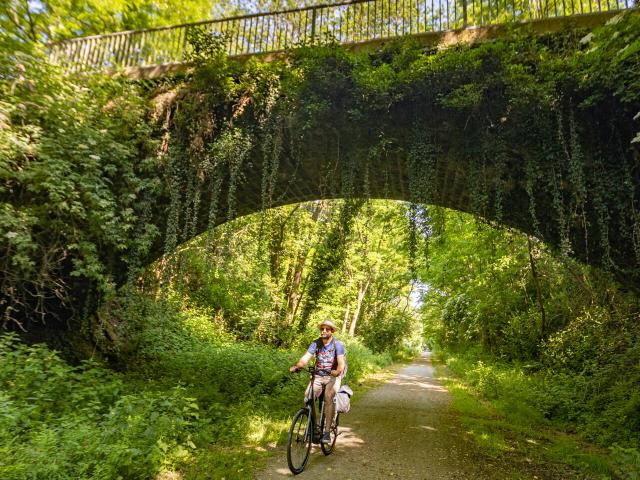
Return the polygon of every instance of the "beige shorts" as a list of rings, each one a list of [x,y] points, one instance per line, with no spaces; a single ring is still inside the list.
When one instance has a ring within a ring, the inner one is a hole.
[[[341,377],[325,376],[316,376],[313,383],[314,399],[317,399],[322,392],[322,387],[325,386],[325,418],[331,418],[332,422],[326,422],[324,428],[325,433],[329,431],[335,416],[335,409],[334,398],[341,385]],[[310,382],[305,392],[305,400],[309,398],[310,392],[311,382]]]
[[[314,390],[314,399],[318,398],[322,391],[322,387],[324,384],[327,397],[333,397],[340,387],[341,383],[341,377],[325,376],[320,376],[315,376],[313,388]],[[305,398],[307,398],[310,391],[311,383],[310,381],[305,392]]]

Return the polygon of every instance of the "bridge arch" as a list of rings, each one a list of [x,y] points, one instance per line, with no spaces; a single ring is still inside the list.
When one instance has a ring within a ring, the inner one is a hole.
[[[167,153],[169,188],[157,221],[167,233],[151,255],[155,256],[226,220],[274,206],[318,199],[346,197],[383,198],[433,204],[470,213],[526,232],[587,263],[614,269],[627,283],[637,285],[640,231],[637,213],[640,184],[637,166],[639,154],[632,120],[638,105],[621,101],[607,84],[580,84],[581,65],[568,70],[556,63],[550,72],[537,54],[566,55],[568,51],[548,53],[558,41],[577,44],[575,34],[544,38],[521,36],[500,42],[439,53],[412,46],[395,45],[369,56],[353,55],[336,46],[307,49],[268,69],[246,66],[243,75],[255,75],[251,94],[243,93],[224,103],[211,85],[212,66],[203,66],[184,90],[167,103]],[[227,68],[226,60],[214,68]]]

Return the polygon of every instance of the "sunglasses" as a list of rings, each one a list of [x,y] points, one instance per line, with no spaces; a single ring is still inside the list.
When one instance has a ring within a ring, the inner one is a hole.
[[[328,327],[320,327],[320,331],[332,331],[332,328]]]

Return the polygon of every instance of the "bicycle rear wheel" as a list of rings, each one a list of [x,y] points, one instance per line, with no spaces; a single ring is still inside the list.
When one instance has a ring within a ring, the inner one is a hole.
[[[325,455],[329,455],[333,452],[338,434],[339,412],[336,416],[335,421],[330,431],[330,439],[329,443],[321,443],[321,449]]]
[[[301,473],[305,467],[309,457],[312,440],[312,431],[308,408],[302,408],[295,415],[289,431],[287,447],[287,457],[288,465],[292,473],[297,474]]]

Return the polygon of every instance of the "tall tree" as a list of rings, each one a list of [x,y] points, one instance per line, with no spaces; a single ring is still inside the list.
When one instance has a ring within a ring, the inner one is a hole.
[[[119,31],[149,28],[200,21],[216,17],[232,15],[243,11],[240,5],[232,5],[227,2],[202,0],[184,0],[180,2],[165,0],[15,0],[8,0],[0,5],[0,33],[20,42],[35,42],[48,43],[75,37],[111,33]]]

